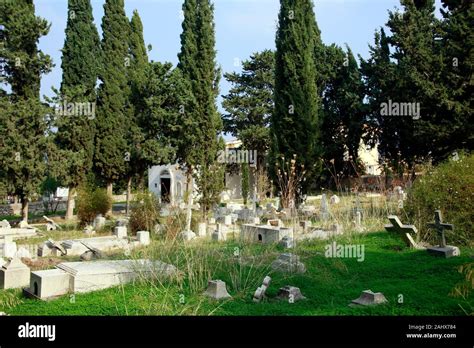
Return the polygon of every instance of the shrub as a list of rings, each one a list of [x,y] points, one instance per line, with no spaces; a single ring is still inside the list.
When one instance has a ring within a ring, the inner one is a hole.
[[[146,191],[145,193],[138,193],[135,197],[132,203],[129,224],[132,234],[142,230],[152,232],[156,223],[158,223],[159,213],[160,210],[158,201],[155,195]]]
[[[448,244],[472,245],[473,239],[473,231],[474,209],[473,205],[474,183],[474,155],[461,154],[458,160],[450,160],[428,170],[426,174],[416,179],[412,187],[408,192],[407,209],[408,216],[415,224],[420,232],[421,239],[436,244],[438,239],[436,232],[426,227],[427,223],[434,221],[434,211],[438,209],[442,211],[443,221],[454,225],[454,230],[445,232]]]
[[[101,188],[97,188],[91,185],[88,185],[83,187],[78,190],[78,194],[76,202],[76,208],[78,217],[82,225],[91,224],[97,215],[101,214],[105,216],[110,209],[112,205],[112,199],[107,193],[105,189]]]

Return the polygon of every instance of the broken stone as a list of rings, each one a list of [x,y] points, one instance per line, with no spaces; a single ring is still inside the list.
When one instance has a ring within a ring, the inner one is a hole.
[[[21,247],[19,248],[18,248],[17,252],[16,252],[14,257],[23,258],[31,259],[31,254],[29,250],[28,251],[25,247]]]
[[[13,238],[10,236],[5,236],[3,240],[4,241],[0,241],[0,257],[10,258],[15,256],[15,255],[17,251],[17,246],[16,242],[12,242]]]
[[[46,227],[47,231],[53,231],[61,228],[55,221],[51,219],[46,216],[43,216],[43,217],[47,222],[47,223]]]
[[[24,264],[23,264],[19,258],[13,258],[8,262],[1,267],[0,272],[0,289],[20,288],[29,285],[30,279],[30,269]]]
[[[297,255],[289,253],[284,253],[279,255],[279,256],[271,265],[272,270],[288,273],[304,273],[306,270],[305,265],[299,261],[299,257]]]
[[[330,197],[330,203],[333,204],[339,204],[340,202],[340,198],[336,195],[334,195]]]
[[[194,232],[190,231],[184,231],[179,234],[179,236],[180,238],[185,241],[189,241],[192,240],[196,238],[196,234]]]
[[[231,298],[231,296],[227,291],[226,287],[226,283],[220,280],[212,280],[208,282],[208,285],[207,290],[203,294],[207,296],[218,300]]]
[[[285,248],[289,249],[294,247],[294,242],[293,238],[289,237],[290,236],[286,236],[282,238],[282,239],[279,243],[279,245]]]
[[[300,300],[307,299],[302,294],[299,288],[297,287],[289,286],[289,285],[279,289],[279,291],[277,295],[278,298],[283,299],[289,302],[289,303],[293,303]]]
[[[94,252],[90,250],[88,250],[79,256],[82,261],[90,261],[96,258],[96,256]]]
[[[366,290],[364,291],[363,291],[360,297],[352,301],[351,304],[356,305],[360,305],[367,306],[380,304],[388,302],[384,295],[381,292],[375,293],[370,290]]]
[[[255,292],[253,297],[253,301],[258,303],[259,302],[265,298],[265,295],[268,288],[271,282],[271,277],[267,276],[263,279],[262,286],[258,287]]]
[[[94,221],[93,225],[96,230],[100,230],[104,228],[106,222],[106,218],[99,214],[99,216],[98,214],[94,220]]]

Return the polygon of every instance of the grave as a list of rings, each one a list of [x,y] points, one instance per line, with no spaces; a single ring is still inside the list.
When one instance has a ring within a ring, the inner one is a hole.
[[[279,291],[277,295],[277,298],[286,300],[287,301],[291,303],[301,300],[306,299],[302,294],[299,288],[297,287],[289,286],[289,285],[279,289]]]
[[[299,257],[297,255],[289,253],[284,253],[279,255],[279,257],[271,264],[271,268],[276,271],[279,271],[287,273],[304,273],[306,270],[305,265],[299,261]]]
[[[198,235],[199,237],[203,237],[206,236],[207,232],[207,224],[208,223],[202,222],[198,224]]]
[[[83,293],[107,288],[118,285],[124,284],[134,280],[139,276],[148,278],[156,276],[163,277],[169,277],[177,274],[177,269],[172,265],[164,263],[160,261],[142,260],[110,260],[106,261],[78,262],[69,262],[58,264],[55,269],[31,272],[29,288],[23,290],[26,296],[42,299],[49,299],[69,293]]]
[[[98,214],[94,220],[94,221],[93,225],[94,229],[99,230],[103,229],[105,225],[107,219],[100,214],[99,215]]]
[[[359,305],[366,306],[382,304],[388,302],[384,295],[381,292],[375,293],[370,290],[366,290],[364,291],[363,291],[359,298],[356,299],[352,301],[350,305]]]
[[[184,241],[190,241],[196,238],[196,234],[194,232],[190,231],[184,231],[179,234],[179,238],[183,240]]]
[[[217,224],[217,228],[212,234],[212,240],[217,241],[226,241],[227,237],[227,227],[224,225],[219,223]]]
[[[125,226],[116,226],[114,229],[114,235],[115,235],[119,238],[126,238],[127,236],[127,227]]]
[[[388,218],[392,225],[385,225],[385,230],[391,233],[399,234],[400,236],[408,247],[419,249],[425,249],[418,245],[415,241],[412,235],[416,235],[418,231],[414,225],[403,225],[398,217],[399,216],[392,215],[388,216]]]
[[[310,230],[312,226],[312,222],[310,221],[300,221],[300,226],[303,230],[303,232],[306,232]]]
[[[294,247],[294,242],[293,238],[289,237],[290,236],[286,236],[282,238],[282,239],[279,243],[280,246],[286,249],[289,249]]]
[[[137,239],[140,244],[144,246],[148,246],[150,243],[150,233],[147,231],[138,231],[137,234]]]
[[[53,231],[61,228],[56,222],[46,216],[43,216],[43,218],[47,221],[46,230],[49,231]]]
[[[327,201],[326,194],[322,194],[321,201],[320,215],[319,216],[321,220],[326,221],[329,219],[329,214],[330,216],[328,203]]]
[[[15,255],[17,251],[17,246],[16,242],[13,242],[13,238],[10,234],[9,236],[4,236],[4,237],[0,242],[0,257],[10,258],[15,256]]]
[[[269,286],[271,281],[271,277],[267,276],[263,279],[262,286],[258,287],[255,292],[253,297],[253,301],[258,303],[259,302],[265,298],[265,294]]]
[[[435,256],[441,256],[447,258],[456,256],[460,256],[460,250],[458,247],[447,245],[445,235],[445,230],[453,230],[453,224],[442,223],[442,216],[440,210],[435,210],[435,221],[427,225],[436,231],[438,235],[439,239],[439,246],[435,247],[431,247],[427,248],[428,253]]]
[[[334,195],[330,197],[330,203],[333,204],[339,204],[340,202],[340,198],[336,195]]]
[[[19,239],[31,237],[36,236],[36,229],[34,228],[20,228],[4,227],[0,227],[0,238],[7,236],[11,237],[14,239]]]
[[[0,269],[0,289],[20,288],[29,284],[30,274],[30,269],[24,264],[23,264],[19,258],[15,257],[3,265]]]
[[[279,227],[277,226],[261,225],[245,224],[241,226],[241,232],[240,236],[243,241],[252,242],[257,242],[265,244],[277,243],[285,237],[288,236],[292,236],[293,232],[292,228]]]
[[[231,298],[231,296],[227,291],[226,287],[226,283],[220,280],[212,280],[208,282],[208,286],[206,292],[205,290],[204,295],[217,300],[226,299]]]

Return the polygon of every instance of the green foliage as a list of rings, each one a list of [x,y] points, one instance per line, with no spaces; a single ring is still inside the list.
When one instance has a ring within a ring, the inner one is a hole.
[[[96,173],[109,184],[125,175],[128,169],[129,160],[131,156],[127,143],[128,126],[132,111],[129,105],[130,92],[127,71],[127,66],[130,62],[129,51],[129,41],[130,25],[125,13],[124,0],[107,0],[104,5],[104,16],[102,20],[103,37],[102,42],[102,65],[99,76],[102,83],[99,88],[96,123],[97,129],[95,143],[94,165]]]
[[[474,155],[461,155],[458,161],[450,160],[431,169],[424,175],[416,179],[408,194],[407,211],[410,218],[416,225],[421,233],[421,238],[437,244],[438,239],[436,232],[426,227],[427,223],[434,221],[434,211],[438,209],[442,211],[443,220],[454,225],[454,231],[446,231],[447,242],[453,245],[472,245],[474,238],[474,202],[472,197],[474,190],[474,177],[473,173],[474,163]]]
[[[224,74],[225,79],[233,85],[228,94],[223,96],[223,101],[222,105],[228,113],[222,115],[225,131],[235,136],[243,142],[243,146],[247,149],[256,150],[258,155],[258,168],[262,165],[267,152],[270,146],[270,132],[269,128],[271,115],[273,114],[274,104],[273,98],[274,80],[274,52],[266,50],[253,54],[250,59],[242,62],[242,73],[237,72]]]
[[[132,232],[135,233],[138,231],[148,231],[152,234],[154,230],[154,226],[158,223],[159,215],[159,203],[155,195],[149,192],[145,192],[136,194],[132,203],[131,213],[130,215],[129,226]]]
[[[315,52],[320,39],[320,33],[316,23],[312,0],[282,0],[279,16],[279,23],[276,41],[275,70],[275,109],[271,120],[272,154],[271,165],[275,165],[276,159],[283,155],[287,158],[292,158],[294,154],[299,158],[307,171],[308,176],[310,179],[316,170],[315,163],[317,163],[322,151],[319,141],[321,120],[320,109],[320,99],[318,94]],[[312,180],[308,180],[305,185],[306,186]],[[304,194],[307,187],[303,187]]]
[[[91,224],[97,215],[101,213],[104,217],[111,208],[112,206],[112,198],[107,194],[106,190],[102,188],[98,188],[92,185],[88,184],[78,189],[76,204],[76,208],[78,217],[82,225]]]

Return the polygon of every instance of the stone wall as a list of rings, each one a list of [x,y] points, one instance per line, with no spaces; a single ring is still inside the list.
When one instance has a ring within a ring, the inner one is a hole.
[[[15,215],[21,215],[21,204],[7,204],[5,205],[0,205],[0,216]],[[44,214],[45,208],[43,202],[39,201],[40,202],[29,202],[29,214]],[[56,211],[66,211],[66,202],[61,201],[58,205]]]

